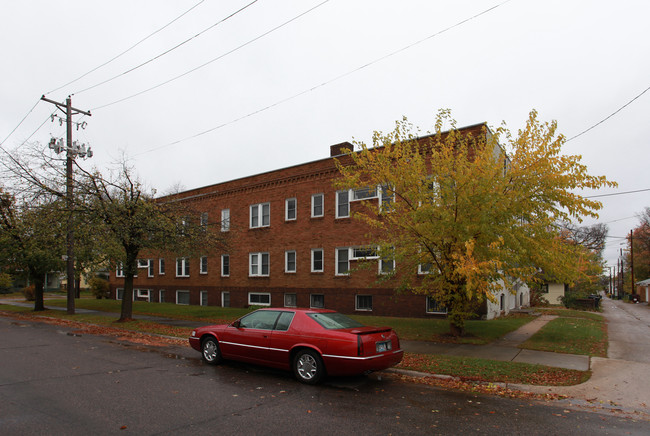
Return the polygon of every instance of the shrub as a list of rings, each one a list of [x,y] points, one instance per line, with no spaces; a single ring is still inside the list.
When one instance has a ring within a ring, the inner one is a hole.
[[[29,286],[22,289],[22,292],[24,296],[27,301],[34,301],[35,299],[35,288],[33,284]]]
[[[107,298],[107,300],[110,296],[110,286],[108,281],[99,277],[91,277],[88,282],[92,293],[97,299]]]

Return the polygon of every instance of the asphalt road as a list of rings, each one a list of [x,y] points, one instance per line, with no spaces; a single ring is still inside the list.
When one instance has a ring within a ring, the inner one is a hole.
[[[213,367],[200,362],[198,353],[186,347],[162,348],[131,345],[109,338],[90,335],[78,336],[66,328],[0,317],[0,435],[54,434],[77,435],[128,434],[243,434],[247,435],[307,434],[367,435],[394,434],[544,434],[649,434],[650,423],[627,418],[566,409],[547,403],[476,395],[403,382],[388,373],[366,377],[334,379],[316,387],[299,384],[287,373],[231,363]]]

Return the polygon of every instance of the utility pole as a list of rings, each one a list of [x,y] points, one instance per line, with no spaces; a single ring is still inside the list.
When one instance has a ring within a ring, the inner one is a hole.
[[[55,105],[58,109],[65,113],[66,130],[66,205],[68,209],[66,258],[67,283],[67,314],[75,314],[75,282],[74,259],[74,229],[73,210],[74,206],[73,189],[73,160],[78,155],[91,157],[92,153],[90,150],[86,151],[84,145],[83,152],[81,147],[76,147],[72,139],[72,116],[79,114],[91,116],[90,111],[85,111],[72,107],[71,96],[68,96],[65,103],[61,103],[48,99],[43,95],[40,99]],[[60,152],[61,146],[57,146],[54,137],[50,143],[50,147]]]
[[[634,274],[634,261],[633,240],[633,230],[631,230],[630,233],[630,259],[631,275],[631,279],[632,295],[636,295],[635,279]]]

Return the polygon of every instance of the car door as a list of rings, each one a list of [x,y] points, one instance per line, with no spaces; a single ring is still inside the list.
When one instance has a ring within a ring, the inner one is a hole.
[[[269,360],[269,349],[272,332],[279,313],[278,311],[259,310],[243,317],[241,319],[227,327],[220,343],[224,357],[255,363],[264,363]]]

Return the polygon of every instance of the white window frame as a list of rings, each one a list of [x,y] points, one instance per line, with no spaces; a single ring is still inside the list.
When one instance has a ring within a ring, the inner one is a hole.
[[[336,217],[337,219],[344,218],[349,218],[350,216],[350,190],[345,190],[343,191],[337,191],[336,194]],[[340,200],[340,196],[344,194],[347,196],[347,200],[345,204],[347,209],[347,213],[345,214],[341,214],[339,210],[340,208],[343,204]]]
[[[288,250],[286,251],[285,252],[285,273],[296,273],[297,271],[297,255],[295,250]],[[290,266],[289,259],[292,254],[293,256],[293,268],[291,271]]]
[[[160,267],[158,269],[159,273],[157,274],[161,275],[165,275],[165,262],[164,258],[159,258],[158,266]]]
[[[190,277],[189,264],[189,258],[185,257],[180,257],[182,258],[176,258],[176,277]],[[182,273],[179,276],[179,261],[181,264]]]
[[[208,291],[204,290],[201,290],[200,293],[200,305],[203,306],[208,306]]]
[[[391,274],[395,272],[396,264],[394,259],[382,259],[384,258],[378,260],[378,273],[381,275],[387,275]],[[392,264],[392,268],[388,271],[384,271],[384,263],[387,262],[391,262]]]
[[[285,200],[285,221],[295,221],[297,218],[297,199],[295,198],[289,198]],[[293,211],[293,217],[290,216],[290,211]],[[291,203],[293,203],[293,208],[289,208]]]
[[[221,231],[224,232],[228,232],[230,229],[230,209],[222,209],[221,212]]]
[[[230,258],[229,254],[225,254],[221,255],[221,276],[224,277],[229,277],[230,275]],[[224,264],[224,259],[227,259],[227,272],[226,272],[224,267],[226,264]]]
[[[271,293],[259,292],[248,292],[248,303],[249,305],[260,306],[271,306]],[[256,296],[264,297],[268,297],[268,302],[264,303],[265,302],[253,302],[250,298],[255,295]]]
[[[138,259],[137,262],[137,267],[138,269],[142,269],[149,268],[150,260],[151,259]]]
[[[123,299],[124,288],[116,288],[116,300],[120,301],[121,300]]]
[[[311,197],[311,217],[314,218],[323,217],[324,215],[324,208],[325,204],[324,197],[324,193],[319,193],[317,194],[313,194]],[[316,213],[316,199],[319,198],[320,200],[320,204],[321,212],[318,216]]]
[[[254,253],[249,253],[249,277],[268,277],[270,274],[270,257],[268,252],[258,252]],[[264,259],[266,256],[266,267],[267,271],[264,274]],[[254,273],[254,268],[258,270]]]
[[[336,264],[335,275],[340,276],[346,276],[350,274],[350,247],[339,247],[335,249],[335,258]],[[340,272],[339,267],[339,253],[343,253],[341,252],[346,252],[347,260],[347,271],[343,272]]]
[[[141,289],[137,288],[139,289],[134,289],[134,300],[138,298],[146,298],[148,303],[149,302],[151,301],[151,290],[149,289]]]
[[[150,277],[154,277],[155,273],[154,268],[154,259],[148,259],[148,270],[147,268],[148,273],[147,276]]]
[[[190,296],[191,298],[190,291],[188,290],[177,290],[175,294],[175,303],[178,305],[189,305],[190,303]],[[179,303],[179,296],[181,293],[186,294],[187,294],[188,298],[188,302],[186,303]]]
[[[230,301],[230,292],[228,291],[222,291],[221,294],[221,307],[229,307],[231,306]],[[224,305],[226,300],[227,297],[228,302],[228,306]]]
[[[364,294],[362,295],[356,295],[355,298],[355,311],[359,311],[372,312],[373,308],[373,295]],[[359,300],[361,298],[370,298],[370,307],[368,308],[364,307],[360,307]]]
[[[372,260],[379,259],[378,249],[370,246],[358,246],[356,247],[350,247],[349,260]]]
[[[352,189],[349,201],[360,201],[372,199],[379,197],[378,191],[378,187],[367,186],[367,187]]]
[[[324,272],[324,251],[321,247],[316,249],[312,249],[311,252],[311,272],[314,273],[320,273]],[[315,266],[315,253],[318,253],[316,252],[320,253],[320,257],[321,267],[320,269],[316,269]]]
[[[265,203],[261,203],[255,204],[250,206],[250,217],[249,222],[250,228],[261,228],[270,226],[270,201]],[[257,220],[257,224],[253,222],[254,216]],[[267,217],[266,224],[264,218]],[[267,210],[267,214],[263,213]]]
[[[121,262],[117,262],[116,267],[116,277],[124,277],[124,272],[123,263]]]
[[[199,260],[200,260],[200,269],[199,273],[204,275],[208,273],[208,257],[206,256],[201,256]]]

